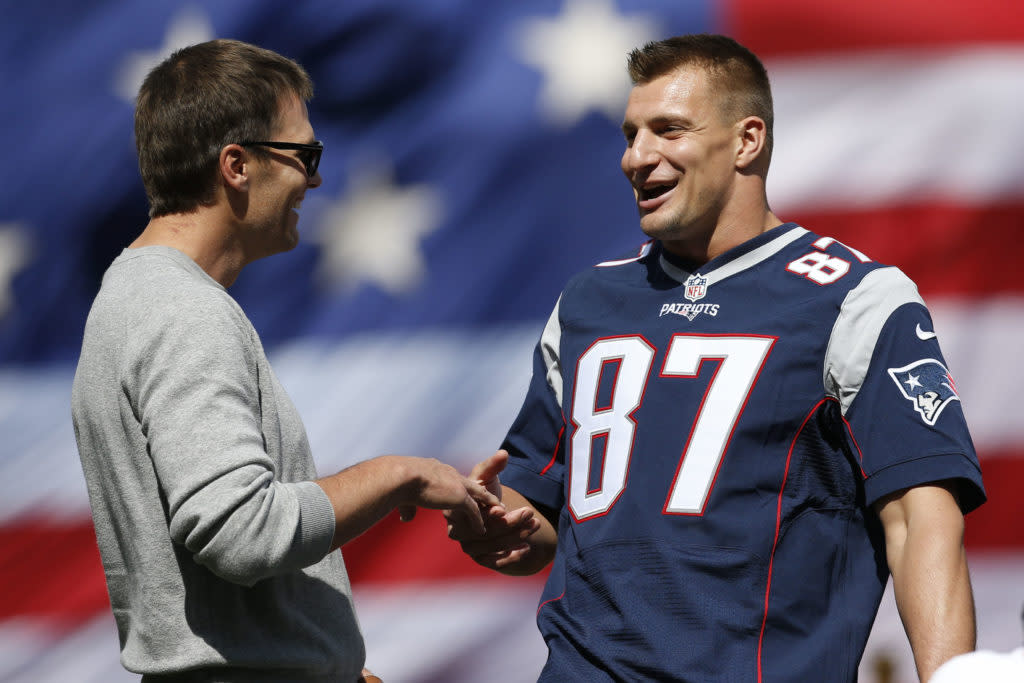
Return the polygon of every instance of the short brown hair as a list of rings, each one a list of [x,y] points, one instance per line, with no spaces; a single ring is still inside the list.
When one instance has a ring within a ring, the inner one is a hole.
[[[729,37],[711,34],[691,34],[648,43],[641,48],[634,49],[629,55],[627,65],[628,72],[634,85],[646,83],[683,67],[694,66],[701,68],[708,74],[711,86],[719,97],[719,108],[723,116],[731,122],[752,115],[764,120],[766,127],[766,159],[770,159],[773,143],[773,102],[768,74],[760,60],[748,49]]]
[[[191,211],[212,201],[215,185],[215,171],[221,149],[228,144],[249,140],[265,140],[272,135],[278,123],[282,103],[291,93],[307,102],[313,95],[313,85],[306,71],[294,61],[272,51],[238,41],[221,39],[186,47],[174,53],[150,72],[140,88],[135,108],[135,137],[140,171],[150,205],[150,217]],[[261,154],[257,147],[252,153]]]

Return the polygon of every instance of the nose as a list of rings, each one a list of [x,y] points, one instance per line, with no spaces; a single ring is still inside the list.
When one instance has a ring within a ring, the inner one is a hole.
[[[639,130],[625,149],[621,163],[623,172],[630,178],[646,169],[649,170],[658,164],[658,158],[656,144],[656,137],[648,130]]]
[[[322,179],[319,168],[312,177],[308,177],[307,184],[308,188],[314,188],[319,187],[322,183]]]

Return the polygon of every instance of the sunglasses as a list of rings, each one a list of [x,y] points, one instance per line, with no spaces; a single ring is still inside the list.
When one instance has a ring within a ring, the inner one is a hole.
[[[312,143],[302,143],[271,141],[245,141],[238,143],[242,146],[259,146],[285,150],[298,150],[296,157],[303,164],[310,179],[316,174],[320,161],[323,149],[323,143],[317,140]]]

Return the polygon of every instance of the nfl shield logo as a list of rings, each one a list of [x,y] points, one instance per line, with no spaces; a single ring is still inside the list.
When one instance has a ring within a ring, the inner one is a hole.
[[[695,274],[688,277],[685,283],[685,290],[684,295],[687,300],[694,302],[705,297],[707,290],[708,278]]]

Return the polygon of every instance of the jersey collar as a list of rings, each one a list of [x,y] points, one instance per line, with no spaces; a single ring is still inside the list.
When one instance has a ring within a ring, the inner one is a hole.
[[[684,284],[691,275],[700,275],[707,278],[709,286],[750,268],[767,259],[794,241],[809,232],[795,223],[787,223],[771,229],[731,249],[692,271],[680,258],[667,252],[659,242],[659,264],[664,273],[674,280]]]

